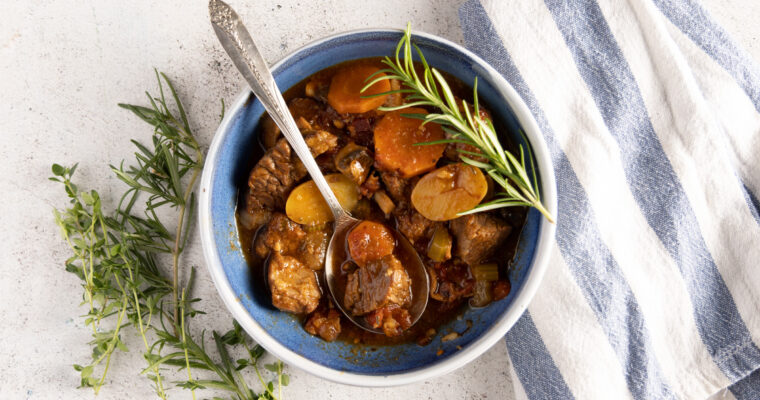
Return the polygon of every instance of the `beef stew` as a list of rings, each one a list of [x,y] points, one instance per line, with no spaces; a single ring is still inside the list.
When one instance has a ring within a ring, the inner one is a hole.
[[[454,144],[417,146],[417,143],[444,138],[444,132],[433,122],[420,127],[420,121],[402,116],[403,112],[381,112],[376,107],[401,104],[404,100],[400,93],[368,99],[351,95],[358,85],[351,80],[364,79],[380,67],[379,59],[359,59],[328,68],[309,77],[285,93],[286,101],[323,173],[333,173],[340,182],[338,189],[330,183],[341,204],[364,222],[352,230],[346,238],[347,260],[343,295],[332,300],[323,278],[324,256],[332,228],[330,215],[319,215],[321,196],[301,188],[309,185],[304,168],[269,117],[264,115],[258,129],[260,147],[252,150],[249,179],[243,183],[238,204],[238,229],[243,250],[253,274],[257,292],[271,299],[274,307],[301,317],[306,331],[327,341],[340,340],[374,346],[409,342],[428,343],[439,327],[459,315],[469,306],[482,307],[509,294],[508,270],[525,217],[525,209],[496,210],[458,217],[456,213],[467,210],[487,198],[492,182],[477,169],[459,162]],[[430,278],[430,302],[421,319],[411,327],[406,308],[410,300],[409,279],[404,269],[404,260],[393,252],[392,230],[382,230],[383,225],[392,226],[412,244],[424,261]],[[367,332],[347,321],[335,307],[335,300],[363,318],[386,335]],[[447,76],[455,95],[466,99],[470,89],[455,78]],[[441,203],[452,204],[461,208],[441,208]],[[331,95],[335,82],[338,92]]]

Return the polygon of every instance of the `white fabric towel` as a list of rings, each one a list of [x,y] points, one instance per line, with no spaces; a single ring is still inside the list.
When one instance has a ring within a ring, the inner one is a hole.
[[[549,271],[528,310],[506,337],[519,399],[704,399],[729,387],[728,397],[760,400],[760,364],[760,221],[757,198],[760,188],[760,69],[693,0],[469,0],[459,9],[466,45],[500,71],[529,105],[549,145],[558,182],[559,210],[556,242]]]

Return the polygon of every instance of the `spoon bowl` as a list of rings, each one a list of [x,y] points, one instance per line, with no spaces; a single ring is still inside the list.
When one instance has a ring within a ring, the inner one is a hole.
[[[345,290],[345,275],[341,269],[346,256],[346,237],[352,228],[362,221],[349,216],[340,223],[336,222],[333,234],[328,246],[325,262],[325,280],[336,305],[346,317],[358,326],[368,331],[383,335],[383,331],[372,327],[363,316],[355,316],[344,306],[343,301]],[[398,255],[411,281],[411,305],[408,309],[413,325],[418,321],[426,309],[429,296],[429,277],[421,259],[409,241],[394,228],[393,232],[397,242]]]

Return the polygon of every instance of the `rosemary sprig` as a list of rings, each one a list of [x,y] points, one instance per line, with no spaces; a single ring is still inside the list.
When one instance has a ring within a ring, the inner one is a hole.
[[[128,351],[121,337],[125,334],[138,334],[144,346],[143,355],[148,365],[140,372],[148,377],[159,399],[166,399],[169,381],[189,391],[195,400],[196,390],[223,391],[234,399],[282,399],[281,393],[276,397],[273,382],[264,383],[258,363],[265,350],[249,340],[235,321],[231,330],[223,334],[212,331],[215,353],[213,357],[205,347],[203,334],[198,338],[189,330],[189,321],[203,312],[193,307],[200,299],[190,297],[194,280],[194,268],[190,268],[186,285],[180,285],[181,255],[187,243],[196,202],[194,188],[202,167],[203,154],[190,128],[187,116],[172,84],[166,76],[157,72],[160,96],[148,96],[150,107],[120,104],[154,127],[151,147],[136,142],[135,164],[110,168],[128,186],[114,212],[104,212],[98,191],[82,191],[71,181],[77,166],[65,167],[54,163],[51,180],[62,183],[71,203],[65,210],[54,210],[56,221],[73,254],[65,263],[67,270],[77,275],[82,282],[84,303],[89,307],[84,323],[92,328],[92,361],[87,365],[74,365],[80,373],[82,387],[92,387],[96,394],[104,384],[112,357],[117,350]],[[245,381],[241,371],[251,367],[264,388],[262,394],[256,394]],[[282,371],[282,362],[264,366],[274,372],[279,385],[287,385],[288,380]],[[169,275],[164,273],[161,254],[170,256],[172,263]],[[164,91],[164,84],[174,101],[177,113],[170,111]],[[243,358],[232,361],[231,354],[246,354]],[[168,381],[168,368],[177,369]],[[185,378],[179,380],[178,372],[185,369]],[[172,215],[176,218],[162,219],[158,215]]]
[[[534,207],[553,223],[553,217],[541,202],[533,156],[528,145],[527,150],[527,157],[533,173],[531,178],[527,172],[525,152],[521,144],[519,158],[503,148],[499,140],[492,122],[488,119],[481,116],[478,100],[477,77],[474,82],[472,112],[469,104],[463,99],[459,105],[442,73],[429,66],[421,50],[411,40],[411,26],[408,24],[404,35],[397,46],[394,60],[386,56],[382,62],[388,67],[380,70],[367,79],[367,83],[362,91],[382,80],[398,80],[404,88],[374,95],[378,96],[395,93],[407,95],[405,104],[393,107],[380,107],[381,111],[391,111],[413,107],[432,107],[440,111],[427,114],[403,114],[408,117],[422,119],[424,123],[433,122],[438,123],[448,135],[447,139],[422,143],[426,145],[448,143],[464,144],[479,150],[475,152],[458,147],[459,157],[463,162],[484,170],[503,190],[496,193],[494,200],[479,205],[461,215],[505,207],[518,206]],[[423,67],[421,77],[414,68],[412,46],[416,50]],[[486,162],[478,161],[473,157],[484,157]]]

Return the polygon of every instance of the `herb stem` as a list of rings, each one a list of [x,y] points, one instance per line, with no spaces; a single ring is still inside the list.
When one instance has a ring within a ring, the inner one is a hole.
[[[178,278],[180,246],[182,238],[182,231],[185,220],[185,212],[190,196],[194,189],[195,183],[202,169],[203,161],[203,155],[197,142],[191,132],[188,131],[189,127],[182,128],[183,125],[172,116],[169,119],[177,126],[177,130],[185,137],[185,139],[196,152],[196,159],[193,173],[186,187],[179,210],[178,217],[178,223],[175,234],[174,246],[172,251],[173,259],[173,298],[175,303],[174,314],[174,321],[178,321]]]
[[[116,325],[113,333],[112,338],[108,345],[107,350],[100,356],[96,362],[96,364],[100,362],[106,356],[106,363],[100,381],[95,385],[94,390],[95,394],[97,395],[104,382],[110,365],[111,357],[115,348],[116,344],[119,339],[118,335],[120,330],[122,321],[127,307],[127,300],[126,296],[123,296],[122,308],[121,308]]]
[[[150,351],[150,347],[148,344],[146,334],[147,330],[146,326],[150,326],[150,320],[152,316],[152,310],[149,310],[149,318],[146,324],[143,323],[142,313],[137,291],[133,287],[131,291],[133,296],[138,324],[138,329],[146,351]],[[165,389],[164,389],[161,375],[157,365],[153,368],[156,378],[156,383],[157,395],[162,399],[166,399]],[[133,270],[132,264],[122,253],[121,257],[127,267],[127,270],[129,275],[130,281],[134,281]],[[121,289],[124,290],[118,278],[115,276],[115,280]]]
[[[185,220],[185,212],[188,200],[200,171],[200,168],[195,168],[192,176],[187,186],[183,197],[183,201],[179,208],[178,217],[178,223],[175,234],[174,246],[172,251],[173,265],[173,279],[172,286],[174,303],[175,305],[173,314],[175,323],[178,319],[179,304],[178,301],[178,285],[180,245],[182,238],[182,231]],[[177,334],[176,329],[176,324],[175,327],[175,334]]]
[[[185,301],[185,290],[183,287],[182,296],[182,306],[181,321],[182,343],[184,352],[185,360],[185,364],[187,372],[188,378],[188,382],[194,383],[191,371],[187,345],[184,307]],[[193,400],[196,400],[195,389],[191,388],[191,392]]]

